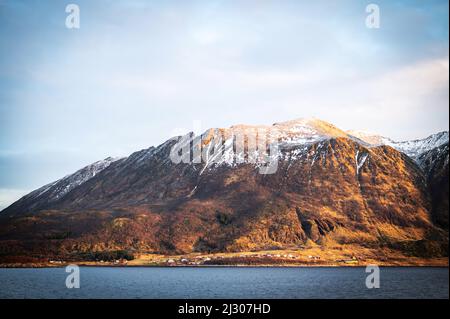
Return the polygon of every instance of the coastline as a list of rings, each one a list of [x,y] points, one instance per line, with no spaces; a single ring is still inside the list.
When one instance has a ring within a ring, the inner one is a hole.
[[[317,263],[313,262],[307,263],[303,262],[293,263],[282,263],[278,262],[255,264],[250,263],[220,264],[211,263],[209,264],[178,264],[156,263],[151,263],[139,261],[125,263],[107,262],[79,261],[70,261],[58,263],[43,262],[37,263],[0,263],[0,269],[13,268],[19,269],[22,268],[63,268],[69,265],[76,265],[82,267],[102,267],[106,268],[110,267],[119,268],[204,268],[232,268],[236,267],[245,268],[350,268],[365,267],[371,265],[376,265],[380,267],[400,267],[447,268],[449,267],[448,258],[434,258],[432,259],[422,259],[406,261],[376,261],[378,260],[351,263],[337,262],[327,262]]]
[[[254,251],[209,253],[195,252],[175,255],[150,252],[137,252],[119,259],[98,260],[100,259],[88,260],[74,256],[67,258],[59,257],[35,259],[19,259],[0,259],[0,268],[45,268],[64,267],[68,265],[76,265],[86,267],[196,267],[200,268],[217,267],[295,267],[299,268],[306,267],[331,267],[335,268],[342,267],[364,267],[370,265],[375,265],[383,267],[449,267],[449,256],[422,257],[407,255],[396,250],[386,249],[370,249],[353,246],[344,247],[317,247]]]
[[[0,269],[34,269],[57,268],[63,268],[69,265],[76,265],[80,267],[115,268],[201,268],[274,268],[363,268],[367,266],[362,264],[354,265],[335,265],[331,264],[327,265],[281,265],[277,264],[257,265],[247,265],[243,264],[231,265],[200,265],[196,266],[190,265],[179,265],[175,266],[157,265],[117,265],[111,264],[107,265],[103,264],[93,264],[77,263],[73,263],[55,266],[50,264],[22,264],[18,265],[0,264]],[[431,263],[422,265],[408,264],[401,265],[397,264],[390,264],[378,265],[376,266],[387,268],[449,268],[448,264]]]

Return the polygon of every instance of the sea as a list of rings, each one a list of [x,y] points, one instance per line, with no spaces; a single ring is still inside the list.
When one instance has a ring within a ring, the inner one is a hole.
[[[0,299],[32,299],[36,298],[53,299],[112,299],[250,299],[402,299],[406,298],[429,299],[449,299],[449,268],[429,267],[380,267],[377,281],[367,277],[375,275],[362,267],[300,267],[296,268],[278,267],[83,267],[66,269],[62,268],[0,268]]]

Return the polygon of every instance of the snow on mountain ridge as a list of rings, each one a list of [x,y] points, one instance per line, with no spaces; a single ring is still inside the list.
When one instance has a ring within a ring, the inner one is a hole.
[[[344,137],[352,140],[366,147],[372,147],[386,145],[390,146],[416,160],[419,155],[448,141],[448,132],[442,132],[421,140],[398,142],[383,136],[362,131],[344,131],[329,123],[315,118],[302,118],[294,120],[276,123],[272,125],[236,125],[229,128],[212,128],[207,130],[199,136],[194,138],[201,143],[201,149],[197,150],[197,154],[204,153],[200,162],[204,163],[202,174],[205,169],[224,165],[233,166],[239,163],[252,163],[259,167],[268,161],[284,158],[288,153],[295,158],[301,157],[307,150],[305,146],[334,138]],[[251,150],[241,148],[236,150],[236,140],[240,138],[240,143],[254,146]],[[267,150],[271,144],[278,144],[271,155]],[[194,145],[199,145],[194,141]]]
[[[31,199],[36,200],[45,195],[47,196],[47,202],[52,202],[57,200],[62,197],[76,187],[84,183],[90,179],[94,177],[99,173],[111,165],[111,164],[116,161],[120,159],[109,157],[107,158],[93,163],[79,170],[72,174],[67,175],[60,179],[44,186],[23,197],[23,200],[27,200]]]
[[[423,139],[419,139],[406,141],[402,141],[398,142],[386,137],[379,135],[362,131],[353,131],[347,131],[347,133],[360,139],[372,146],[388,145],[405,154],[414,159],[424,153],[442,145],[449,142],[449,132],[445,131],[433,134]]]
[[[422,154],[442,145],[449,142],[449,132],[447,131],[434,134],[424,139],[411,140],[411,141],[395,142],[386,145],[391,146],[402,152],[406,154],[412,158],[415,159]]]
[[[394,141],[389,138],[373,133],[360,130],[347,130],[346,133],[363,141],[367,143],[371,146],[377,146],[386,145],[389,143],[393,143]]]
[[[202,153],[202,160],[197,159],[197,163],[203,162],[204,166],[200,173],[202,174],[206,169],[210,169],[223,165],[234,166],[240,163],[250,163],[254,164],[255,168],[260,168],[287,156],[293,159],[301,157],[303,153],[307,152],[307,146],[319,142],[333,138],[343,137],[355,139],[335,126],[327,122],[314,118],[301,118],[299,119],[277,123],[270,126],[266,125],[235,125],[228,128],[212,128],[207,130],[199,136],[193,138],[193,143],[196,154]],[[182,145],[186,146],[191,135],[188,134],[181,138],[180,149]],[[357,142],[363,142],[358,139]]]
[[[234,125],[229,128],[211,129],[206,130],[202,135],[202,140],[206,141],[206,145],[211,140],[214,134],[219,134],[223,135],[225,140],[232,135],[243,136],[249,139],[261,139],[261,134],[270,143],[277,141],[290,144],[300,144],[311,143],[330,138],[343,137],[350,137],[347,133],[327,122],[314,118],[301,118],[299,119],[276,123],[270,126],[266,125]]]

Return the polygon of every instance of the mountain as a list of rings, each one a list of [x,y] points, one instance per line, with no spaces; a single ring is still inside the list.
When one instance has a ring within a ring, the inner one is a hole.
[[[209,129],[200,136],[187,135],[173,138],[158,146],[136,152],[125,158],[97,163],[31,193],[0,213],[0,255],[32,254],[36,256],[73,255],[102,251],[125,250],[160,253],[221,252],[297,248],[314,245],[325,248],[373,251],[376,256],[388,256],[391,249],[407,255],[431,257],[446,255],[449,229],[445,228],[445,215],[448,223],[448,202],[435,192],[448,178],[448,148],[432,148],[420,158],[412,158],[389,145],[375,145],[364,136],[349,133],[319,119],[300,119],[267,126],[236,125],[226,129]],[[417,143],[415,149],[425,150],[432,142]]]

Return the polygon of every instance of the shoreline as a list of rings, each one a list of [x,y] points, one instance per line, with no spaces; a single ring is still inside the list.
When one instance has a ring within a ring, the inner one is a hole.
[[[330,267],[334,268],[345,267],[365,267],[369,265],[376,265],[382,267],[449,267],[449,256],[424,257],[410,256],[393,251],[363,250],[353,247],[349,249],[326,249],[316,248],[302,249],[270,250],[254,252],[191,253],[174,255],[143,252],[132,255],[128,258],[100,260],[102,259],[88,260],[81,258],[48,257],[33,260],[21,259],[0,259],[0,268],[47,268],[64,267],[68,265],[76,265],[84,267],[189,267],[195,268],[228,267],[242,267],[265,268],[270,267],[283,268],[287,267],[304,268],[317,268]]]
[[[76,262],[75,261],[62,264],[38,263],[40,264],[0,264],[0,269],[20,269],[53,268],[63,268],[69,265],[76,265],[80,267],[117,268],[363,268],[372,265],[376,265],[380,267],[391,268],[449,268],[448,262],[437,261],[426,263],[388,263],[384,262],[376,263],[344,264],[329,263],[317,264],[264,264],[257,265],[247,264],[236,264],[220,265],[216,264],[204,265],[176,265],[154,264],[125,264],[103,263],[95,263],[82,261]]]

